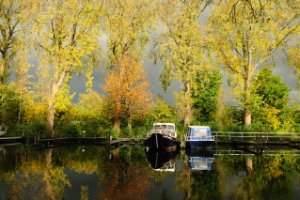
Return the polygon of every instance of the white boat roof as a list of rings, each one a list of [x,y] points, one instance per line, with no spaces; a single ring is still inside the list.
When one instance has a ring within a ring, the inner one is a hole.
[[[189,126],[189,128],[209,128],[210,130],[210,127],[208,126],[200,126],[194,125],[196,126]]]
[[[166,125],[175,126],[175,123],[154,123],[153,126],[156,125]]]

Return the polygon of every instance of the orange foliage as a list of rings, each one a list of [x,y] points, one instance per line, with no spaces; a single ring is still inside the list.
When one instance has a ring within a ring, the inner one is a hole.
[[[107,94],[109,103],[112,105],[115,122],[122,116],[129,120],[133,117],[139,117],[143,115],[150,105],[152,96],[148,90],[149,86],[149,82],[146,80],[146,76],[143,67],[138,63],[136,59],[128,58],[122,58],[118,64],[118,67],[109,74],[105,81],[106,85],[102,88]]]

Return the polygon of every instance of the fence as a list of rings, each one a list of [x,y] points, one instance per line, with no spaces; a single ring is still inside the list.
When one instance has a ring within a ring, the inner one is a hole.
[[[215,141],[218,142],[242,141],[247,142],[266,143],[279,142],[277,143],[290,142],[299,142],[300,140],[300,133],[296,133],[276,132],[229,132],[217,131],[213,131],[212,134],[215,138]]]

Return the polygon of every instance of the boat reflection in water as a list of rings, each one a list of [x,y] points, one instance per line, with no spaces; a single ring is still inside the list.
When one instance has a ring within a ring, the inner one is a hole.
[[[211,170],[212,165],[213,161],[214,150],[213,149],[201,148],[191,148],[193,149],[188,149],[187,148],[186,153],[188,156],[188,165],[193,171],[199,170],[197,171],[204,170]]]
[[[175,167],[176,155],[178,154],[178,150],[170,151],[160,151],[155,149],[147,148],[145,150],[146,156],[148,160],[150,163],[151,167],[157,171],[169,172],[173,172],[175,171]]]

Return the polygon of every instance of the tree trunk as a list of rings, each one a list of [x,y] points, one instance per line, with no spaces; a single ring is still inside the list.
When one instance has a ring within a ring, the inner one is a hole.
[[[118,133],[120,133],[120,120],[118,116],[115,116],[114,119],[114,131]]]
[[[250,126],[251,124],[252,119],[251,121],[251,115],[252,113],[250,109],[246,108],[245,107],[244,119],[244,123],[246,126]]]
[[[9,66],[8,65],[6,51],[2,51],[4,52],[1,52],[2,59],[0,63],[0,83],[2,84],[6,84],[7,82],[7,80],[9,75],[8,70]]]
[[[48,130],[52,137],[54,136],[54,128],[55,110],[56,96],[59,91],[60,90],[62,86],[64,81],[67,74],[66,70],[65,72],[64,70],[60,75],[58,81],[51,86],[51,88],[48,103],[47,123]]]
[[[44,176],[43,178],[45,182],[45,186],[46,194],[49,199],[54,200],[55,198],[55,194],[53,190],[52,183],[51,185],[52,178],[50,174],[50,170],[52,169],[52,155],[53,149],[49,149],[46,153],[45,167]]]
[[[55,111],[55,103],[54,99],[50,99],[49,102],[48,106],[47,121],[47,125],[48,131],[51,135],[53,138],[54,134],[54,127]]]
[[[132,131],[132,127],[131,116],[129,116],[128,119],[128,126],[129,134],[131,137]]]
[[[251,102],[250,85],[250,79],[249,66],[246,66],[245,68],[245,72],[244,89],[244,125],[246,126],[250,126],[251,124],[251,116],[252,112],[251,107]]]
[[[184,125],[187,126],[190,124],[192,116],[191,105],[191,96],[190,87],[190,83],[188,81],[185,83],[184,98],[184,114],[183,112],[184,116],[183,115],[184,119]]]

